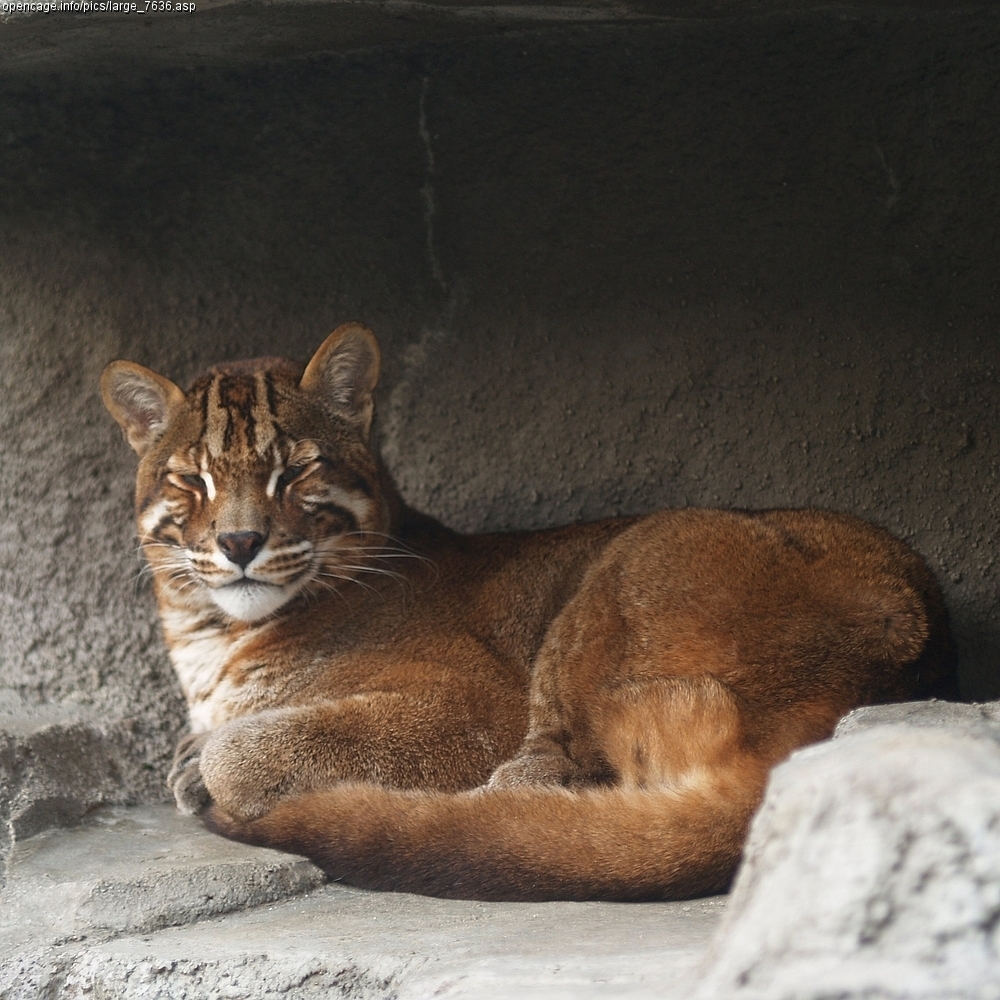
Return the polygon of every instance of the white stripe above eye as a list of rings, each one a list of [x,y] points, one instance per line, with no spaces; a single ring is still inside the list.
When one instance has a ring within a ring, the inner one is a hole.
[[[270,476],[266,489],[266,494],[269,498],[273,498],[275,494],[278,481],[281,475],[284,471],[284,466],[279,462],[274,468]]]
[[[213,501],[216,496],[216,490],[213,478],[207,469],[205,462],[203,460],[200,470],[200,475],[205,484],[207,497],[208,501]]]

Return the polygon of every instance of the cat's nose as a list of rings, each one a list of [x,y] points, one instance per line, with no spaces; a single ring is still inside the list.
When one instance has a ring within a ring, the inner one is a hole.
[[[224,532],[217,536],[217,543],[219,547],[229,560],[245,569],[258,553],[264,544],[265,538],[260,533],[253,531]]]

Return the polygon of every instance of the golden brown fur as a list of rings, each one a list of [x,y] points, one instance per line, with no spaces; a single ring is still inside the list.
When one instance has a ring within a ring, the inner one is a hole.
[[[813,510],[760,512],[681,510],[527,534],[460,536],[405,507],[368,442],[379,353],[370,331],[351,323],[334,332],[305,369],[276,358],[219,367],[184,393],[164,378],[125,361],[108,366],[103,382],[104,399],[140,455],[136,510],[172,657],[191,707],[193,735],[182,741],[170,780],[179,804],[224,834],[307,854],[335,877],[367,886],[479,898],[663,898],[720,890],[730,878],[769,769],[797,746],[828,736],[840,715],[860,704],[956,693],[953,655],[940,591],[924,563],[901,542],[857,518]]]

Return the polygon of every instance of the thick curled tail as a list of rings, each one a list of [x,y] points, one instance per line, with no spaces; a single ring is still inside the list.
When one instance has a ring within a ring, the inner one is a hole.
[[[213,806],[204,819],[211,829],[231,838],[305,855],[322,867],[330,878],[366,888],[403,891],[454,898],[501,900],[585,899],[640,900],[689,897],[724,890],[730,883],[764,776],[723,790],[717,787],[682,791],[609,787],[575,791],[553,788],[480,790],[456,795],[388,790],[369,785],[347,784],[286,801],[258,820],[240,823]]]

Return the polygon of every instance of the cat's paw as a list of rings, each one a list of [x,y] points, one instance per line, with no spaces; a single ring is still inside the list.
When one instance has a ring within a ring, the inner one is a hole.
[[[502,789],[546,785],[555,785],[564,786],[570,783],[575,773],[575,769],[571,761],[563,755],[551,754],[524,754],[516,757],[500,765],[492,774],[486,786],[489,789]]]
[[[179,742],[176,749],[172,767],[166,782],[174,795],[179,812],[190,815],[198,814],[208,806],[211,801],[211,797],[202,778],[200,767],[200,755],[209,733],[187,735]]]
[[[296,755],[296,715],[284,709],[239,717],[214,730],[199,759],[199,767],[214,804],[234,819],[245,822],[257,819],[273,809],[283,797],[308,790],[309,764],[307,753]]]

